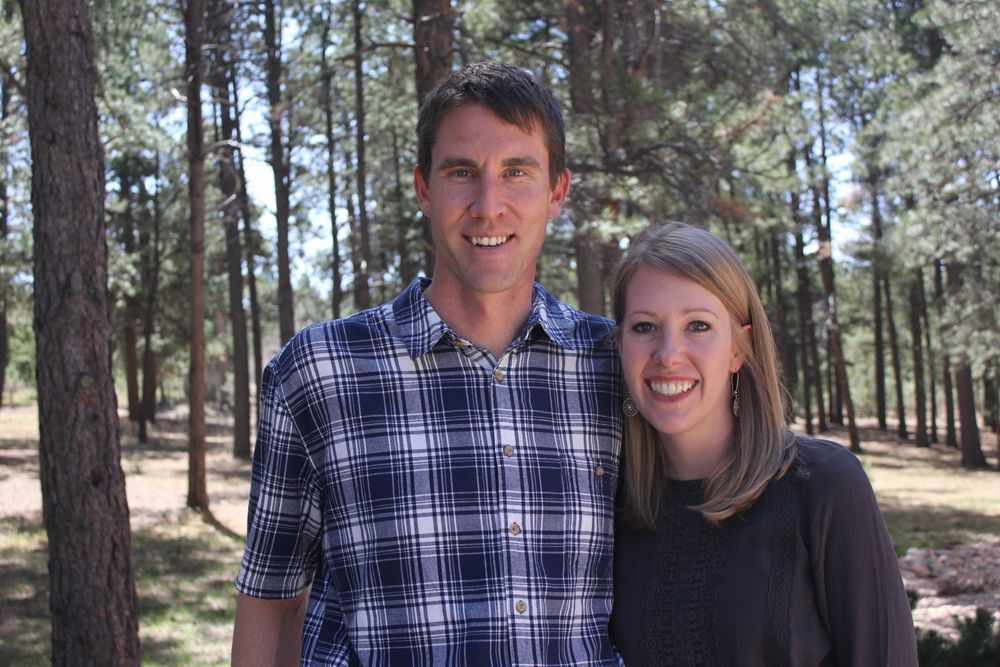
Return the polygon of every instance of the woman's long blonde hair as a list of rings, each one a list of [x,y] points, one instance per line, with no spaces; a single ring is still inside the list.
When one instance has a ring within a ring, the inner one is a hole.
[[[642,266],[664,271],[691,280],[715,295],[728,310],[736,326],[751,324],[749,350],[743,336],[733,336],[746,360],[739,371],[739,414],[735,421],[735,444],[730,455],[706,483],[704,502],[695,508],[709,521],[716,524],[750,507],[761,495],[769,482],[785,474],[794,460],[796,449],[794,437],[788,432],[775,343],[768,319],[752,279],[733,250],[727,243],[703,229],[680,223],[666,223],[650,227],[633,240],[616,273],[614,284],[614,316],[619,323],[624,320],[626,291],[634,274]],[[641,526],[654,527],[661,490],[667,482],[665,451],[654,428],[640,415],[625,418],[624,439],[625,474],[625,512],[628,519]]]

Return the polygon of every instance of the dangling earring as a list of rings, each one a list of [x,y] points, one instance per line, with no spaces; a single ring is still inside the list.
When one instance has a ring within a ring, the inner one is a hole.
[[[637,407],[629,395],[628,397],[627,395],[623,402],[622,407],[623,413],[628,417],[635,417],[639,412]]]
[[[732,412],[734,417],[738,417],[739,413],[739,371],[733,373],[732,386]]]

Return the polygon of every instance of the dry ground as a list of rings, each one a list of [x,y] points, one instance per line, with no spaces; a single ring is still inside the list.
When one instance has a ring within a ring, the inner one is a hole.
[[[235,460],[229,453],[230,434],[222,416],[209,416],[209,487],[213,520],[184,509],[187,483],[186,417],[176,413],[164,415],[152,430],[149,445],[137,445],[134,426],[123,420],[123,457],[131,515],[144,665],[227,665],[233,608],[232,580],[240,559],[249,481],[249,463]],[[879,432],[865,422],[862,459],[873,482],[898,549],[906,585],[920,596],[914,615],[917,625],[949,633],[955,615],[970,615],[978,605],[1000,617],[1000,476],[995,435],[984,433],[984,443],[993,471],[970,472],[959,469],[957,452],[939,446],[921,450]],[[6,407],[0,412],[0,665],[43,665],[48,663],[48,633],[46,559],[37,458],[37,413],[34,404]],[[836,431],[826,436],[845,444],[844,433]]]

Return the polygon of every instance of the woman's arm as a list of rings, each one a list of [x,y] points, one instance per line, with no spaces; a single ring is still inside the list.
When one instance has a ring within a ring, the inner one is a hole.
[[[811,542],[809,546],[820,614],[831,633],[838,667],[865,667],[873,665],[888,667],[917,667],[916,644],[911,612],[898,567],[896,555],[870,483],[859,461],[842,446],[819,442],[810,467],[805,518]]]

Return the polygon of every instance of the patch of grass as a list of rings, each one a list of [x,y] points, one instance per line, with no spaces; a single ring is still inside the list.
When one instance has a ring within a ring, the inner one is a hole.
[[[207,523],[198,513],[184,511],[177,519],[133,531],[132,541],[139,609],[139,622],[143,665],[170,667],[179,666],[204,667],[228,664],[235,598],[231,582],[242,551],[242,544]],[[0,523],[0,664],[30,667],[50,664],[50,637],[45,532],[39,521],[5,520]]]

